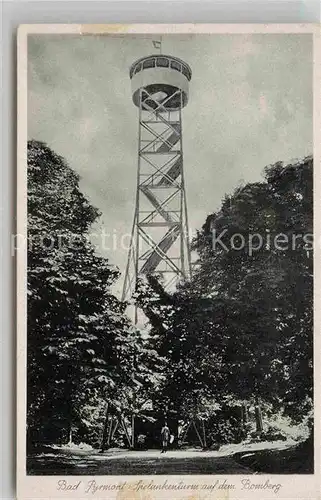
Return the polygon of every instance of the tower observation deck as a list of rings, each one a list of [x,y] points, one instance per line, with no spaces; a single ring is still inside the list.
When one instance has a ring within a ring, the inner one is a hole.
[[[141,58],[134,62],[130,68],[130,76],[132,87],[132,101],[138,109],[138,142],[136,198],[131,239],[123,288],[123,300],[129,300],[135,289],[138,277],[142,275],[157,274],[166,288],[172,287],[178,280],[188,277],[191,271],[190,252],[188,241],[188,218],[183,165],[182,109],[187,105],[189,97],[189,84],[192,74],[188,64],[176,57],[160,54]]]

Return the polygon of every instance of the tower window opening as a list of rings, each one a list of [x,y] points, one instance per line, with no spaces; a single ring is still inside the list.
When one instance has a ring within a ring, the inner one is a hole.
[[[134,73],[135,74],[141,71],[142,67],[142,64],[138,64],[135,68]]]
[[[143,69],[154,68],[155,66],[155,59],[147,59],[147,60],[143,62]]]
[[[190,73],[187,69],[186,67],[182,66],[182,72],[185,77],[189,80],[190,80]]]
[[[169,59],[168,59],[164,57],[158,57],[156,61],[158,67],[169,67]]]
[[[177,62],[173,60],[171,62],[171,68],[176,70],[180,72],[181,72],[181,65]]]

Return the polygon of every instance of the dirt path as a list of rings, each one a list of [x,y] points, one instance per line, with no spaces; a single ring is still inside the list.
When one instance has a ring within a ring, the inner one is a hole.
[[[158,451],[153,452],[127,453],[118,453],[98,455],[69,456],[65,455],[48,455],[44,454],[41,456],[28,458],[28,474],[35,475],[120,475],[167,474],[172,475],[176,474],[180,475],[185,474],[252,474],[252,470],[234,461],[232,457],[220,457],[200,452],[196,454],[176,451],[162,454]]]

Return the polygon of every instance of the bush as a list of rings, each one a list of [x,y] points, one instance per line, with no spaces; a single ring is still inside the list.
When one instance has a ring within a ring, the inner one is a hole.
[[[252,431],[249,436],[251,442],[272,441],[286,441],[288,438],[287,434],[275,426],[271,425],[269,425],[266,429],[261,432]]]
[[[244,432],[245,432],[233,419],[221,420],[216,420],[213,418],[209,421],[208,427],[207,438],[209,446],[216,444],[236,443],[241,441],[245,437]]]

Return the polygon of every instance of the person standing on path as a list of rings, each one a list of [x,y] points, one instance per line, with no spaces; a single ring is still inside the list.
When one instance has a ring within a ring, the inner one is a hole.
[[[161,453],[165,453],[167,450],[168,445],[170,440],[170,430],[168,426],[166,420],[165,423],[162,429],[161,428],[161,433],[162,449]]]

